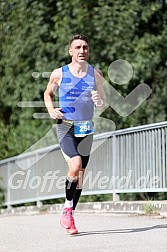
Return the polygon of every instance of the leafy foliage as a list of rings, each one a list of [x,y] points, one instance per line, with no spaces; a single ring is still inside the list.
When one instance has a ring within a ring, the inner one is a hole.
[[[42,0],[31,1],[31,0],[0,1],[1,11],[0,24],[1,22],[0,67],[1,80],[0,85],[1,90],[0,99],[0,104],[1,108],[0,115],[0,145],[1,149],[0,158],[3,159],[20,153],[42,138],[49,130],[53,122],[51,119],[33,119],[33,113],[46,112],[46,108],[20,108],[17,102],[24,101],[43,101],[43,95],[48,79],[43,77],[43,72],[50,72],[54,69],[70,62],[68,51],[68,41],[74,34],[81,33],[86,34],[90,40],[91,52],[90,63],[98,67],[103,71],[105,79],[124,96],[131,92],[139,83],[147,83],[152,89],[152,97],[129,116],[125,118],[120,116],[111,108],[106,110],[103,116],[112,119],[115,123],[117,128],[121,128],[166,120],[167,116],[167,105],[166,101],[167,85],[167,71],[166,66],[167,52],[166,48],[167,40],[167,30],[166,1],[117,1],[109,0],[105,1],[101,0],[95,1],[71,0],[67,1],[59,0],[58,1],[50,0],[46,1]],[[128,85],[117,85],[110,82],[108,75],[108,67],[115,59],[122,59],[126,60],[133,66],[134,72],[133,77]],[[110,130],[110,124],[106,121],[105,125],[101,124],[97,125],[100,132]],[[39,72],[39,77],[34,78],[33,72]]]

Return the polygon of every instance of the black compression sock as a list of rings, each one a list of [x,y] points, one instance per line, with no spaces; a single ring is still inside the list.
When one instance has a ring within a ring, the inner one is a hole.
[[[77,186],[78,180],[71,180],[68,178],[67,178],[66,182],[65,186],[66,184],[66,199],[70,201],[73,199],[73,195],[75,190]]]
[[[74,211],[79,200],[82,190],[83,189],[78,189],[76,188],[73,195],[73,209]]]

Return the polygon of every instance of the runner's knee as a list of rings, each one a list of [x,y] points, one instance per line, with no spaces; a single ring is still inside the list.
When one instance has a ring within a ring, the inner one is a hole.
[[[70,167],[69,171],[70,177],[79,177],[80,166],[74,165],[76,166]]]
[[[69,171],[68,175],[71,177],[77,177],[75,176],[79,177],[79,173],[81,170],[82,162],[80,158],[78,156],[77,158],[71,159],[68,163],[69,167]]]

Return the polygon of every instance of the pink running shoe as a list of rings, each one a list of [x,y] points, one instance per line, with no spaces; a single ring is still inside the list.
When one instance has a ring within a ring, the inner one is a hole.
[[[71,227],[66,229],[66,234],[71,235],[79,233],[78,232],[77,227],[76,229],[75,224],[74,221]]]
[[[60,225],[61,223],[62,227],[66,228],[66,229],[71,227],[74,221],[72,214],[72,208],[64,208],[63,211],[63,213],[60,220]]]

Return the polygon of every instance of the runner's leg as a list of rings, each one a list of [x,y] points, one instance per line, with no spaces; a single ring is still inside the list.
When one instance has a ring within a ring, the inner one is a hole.
[[[74,219],[72,215],[73,205],[73,198],[74,192],[78,183],[79,170],[81,169],[82,161],[80,156],[77,156],[70,158],[67,162],[69,170],[68,171],[66,182],[65,184],[66,198],[63,210],[63,213],[60,222],[63,227],[67,229],[72,229],[67,231],[68,234],[73,234],[78,232],[78,231],[75,226]]]
[[[73,209],[74,211],[76,207],[82,192],[83,185],[83,181],[85,169],[84,168],[80,168],[82,169],[79,171],[79,174],[78,183],[73,195]]]
[[[69,170],[68,171],[66,182],[65,189],[66,187],[66,199],[64,207],[73,207],[73,196],[78,183],[79,172],[81,168],[80,168],[82,164],[81,157],[79,156],[75,156],[67,161]]]

